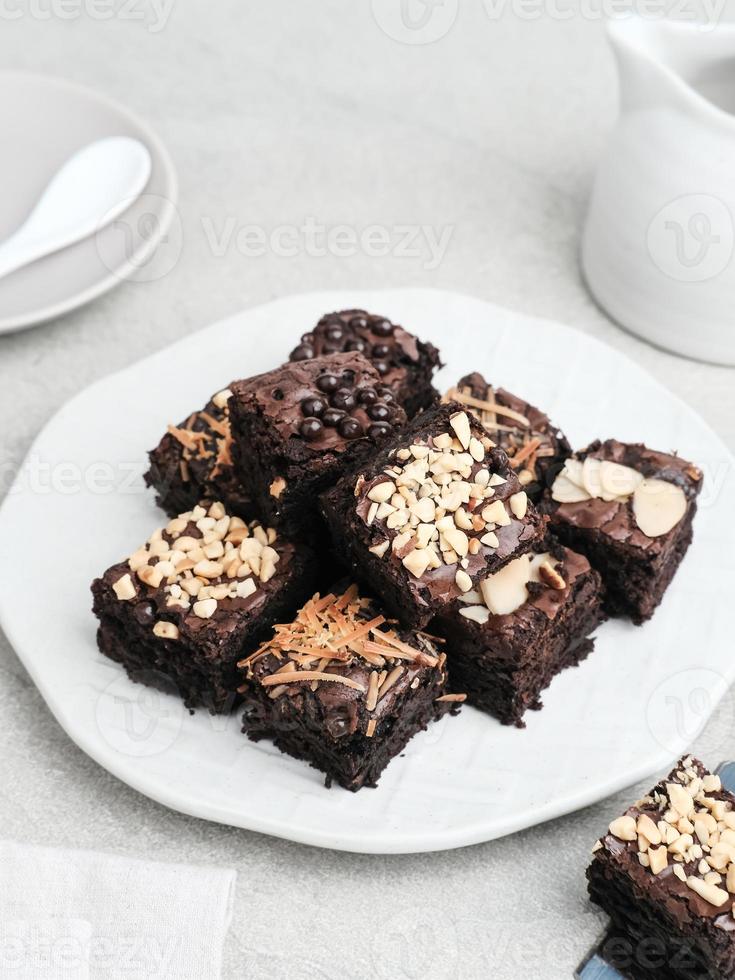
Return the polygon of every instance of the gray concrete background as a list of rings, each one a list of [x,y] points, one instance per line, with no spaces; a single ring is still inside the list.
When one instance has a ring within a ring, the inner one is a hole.
[[[385,4],[376,1],[379,25],[367,0],[174,1],[167,19],[142,0],[101,21],[105,3],[41,0],[22,5],[0,3],[0,63],[65,76],[114,96],[148,119],[166,141],[181,177],[182,252],[170,272],[150,283],[129,283],[79,313],[27,333],[0,338],[0,456],[5,474],[19,463],[36,433],[63,402],[88,383],[242,307],[306,289],[428,285],[463,291],[529,312],[561,319],[624,350],[690,403],[734,448],[735,420],[732,371],[677,359],[636,341],[608,321],[586,294],[577,267],[578,235],[594,167],[616,113],[616,78],[596,5],[561,21],[547,4],[535,20],[518,14],[524,8],[463,0],[452,28],[432,44],[407,45],[392,38]],[[324,852],[206,823],[169,812],[120,784],[76,749],[54,722],[7,642],[0,637],[0,834],[45,844],[70,844],[156,858],[235,866],[239,873],[236,913],[226,952],[225,976],[336,978],[567,978],[603,923],[586,903],[583,872],[590,846],[630,793],[567,818],[494,843],[441,854],[405,857],[366,857]],[[440,262],[433,264],[424,238],[417,256],[317,253],[302,241],[288,257],[269,245],[261,257],[211,245],[226,228],[300,226],[310,217],[320,226],[384,227],[392,250],[401,224],[452,230]],[[697,747],[710,763],[735,752],[731,700],[712,720]],[[4,134],[5,153],[12,149],[12,134]]]

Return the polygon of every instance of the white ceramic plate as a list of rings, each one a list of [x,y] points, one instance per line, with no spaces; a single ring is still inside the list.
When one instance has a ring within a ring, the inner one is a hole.
[[[146,281],[164,274],[179,255],[180,231],[176,208],[177,180],[168,152],[148,126],[124,108],[90,90],[60,79],[24,72],[0,71],[0,132],[13,134],[0,158],[0,184],[5,190],[0,218],[0,241],[11,235],[25,220],[52,176],[73,153],[92,141],[111,136],[130,136],[143,142],[151,153],[152,173],[142,194],[119,218],[95,235],[0,279],[0,334],[29,327],[70,312],[105,293],[129,277]]]
[[[0,596],[0,619],[12,643],[62,726],[79,746],[116,776],[158,801],[189,814],[325,847],[368,852],[404,852],[449,848],[494,838],[575,810],[666,767],[692,740],[735,675],[730,636],[735,532],[732,518],[733,460],[721,442],[693,412],[622,355],[560,324],[533,319],[455,294],[414,290],[363,294],[313,294],[287,299],[239,314],[90,387],[64,407],[41,434],[0,513],[0,563],[6,574]],[[527,730],[508,729],[470,708],[417,736],[382,776],[379,787],[354,794],[323,787],[321,774],[262,743],[254,745],[239,734],[239,719],[186,713],[177,699],[130,683],[119,668],[98,654],[88,588],[93,577],[144,541],[161,519],[140,480],[147,448],[155,444],[168,421],[177,421],[231,379],[273,368],[324,311],[357,305],[381,312],[439,344],[447,364],[439,380],[443,388],[474,368],[547,409],[578,446],[598,435],[643,440],[660,449],[675,448],[704,467],[706,480],[693,546],[654,620],[641,629],[616,621],[601,628],[595,652],[580,668],[566,671],[544,696],[545,709],[529,716]]]

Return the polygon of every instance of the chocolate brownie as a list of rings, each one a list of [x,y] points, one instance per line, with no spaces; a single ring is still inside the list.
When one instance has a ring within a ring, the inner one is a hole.
[[[230,393],[228,388],[214,395],[202,410],[193,413],[177,426],[170,425],[157,447],[149,453],[150,467],[144,478],[147,484],[155,488],[157,502],[168,515],[173,517],[192,508],[202,501],[221,501],[230,513],[247,519],[254,516],[252,504],[235,473],[231,456],[232,441],[230,427],[228,404]]]
[[[552,424],[547,415],[528,402],[502,388],[496,388],[489,384],[479,372],[464,376],[445,396],[445,400],[457,401],[472,409],[489,433],[494,442],[507,453],[512,466],[530,498],[537,502],[543,491],[553,480],[561,468],[562,463],[571,453],[571,448],[562,431]]]
[[[122,664],[133,680],[176,691],[190,708],[203,705],[213,712],[230,711],[237,702],[238,661],[265,638],[274,622],[290,616],[314,588],[314,564],[310,551],[301,544],[293,544],[256,521],[247,524],[238,517],[229,517],[221,503],[217,502],[184,513],[153,534],[130,558],[114,565],[92,584],[94,614],[99,618],[98,646],[105,655]]]
[[[439,351],[431,344],[420,340],[400,326],[383,317],[360,310],[345,310],[325,315],[313,330],[303,335],[299,344],[290,355],[290,361],[300,361],[337,352],[355,351],[364,354],[372,363],[384,384],[390,387],[410,418],[436,401],[437,393],[432,385],[432,375],[440,365]]]
[[[244,700],[244,730],[252,740],[271,739],[282,752],[306,761],[326,774],[327,787],[334,781],[350,791],[374,785],[389,762],[403,750],[413,735],[447,712],[456,709],[463,696],[446,693],[445,657],[432,636],[394,628],[372,600],[358,594],[356,585],[340,593],[313,597],[290,623],[277,626],[271,639],[241,664],[247,673],[241,690]]]
[[[735,977],[735,796],[723,790],[719,776],[711,774],[700,762],[690,757],[682,759],[672,773],[610,825],[608,832],[596,843],[587,875],[591,899],[611,916],[612,934],[602,947],[606,961],[629,976],[651,980],[720,980]]]
[[[453,610],[435,621],[433,628],[447,640],[448,667],[452,688],[466,692],[470,704],[495,716],[503,723],[524,727],[523,718],[526,711],[541,709],[540,694],[563,668],[576,665],[590,653],[594,642],[589,636],[603,620],[601,579],[584,558],[550,539],[531,552],[506,564],[500,571],[482,580],[477,588],[463,595]]]
[[[608,440],[603,443],[598,441],[568,460],[544,499],[543,508],[549,515],[554,533],[569,547],[586,555],[602,576],[606,587],[608,612],[629,617],[640,625],[653,615],[692,540],[692,524],[702,483],[702,473],[696,466],[676,456],[653,451],[642,445]]]
[[[330,528],[335,552],[408,628],[421,628],[447,608],[480,579],[531,548],[544,532],[545,520],[534,510],[502,450],[496,449],[481,424],[458,403],[447,403],[428,410],[420,416],[386,449],[344,479],[322,497],[322,509]]]
[[[405,414],[368,360],[358,352],[334,354],[297,363],[288,363],[275,370],[231,385],[230,411],[236,472],[263,519],[303,534],[313,527],[317,495],[395,434],[406,422]]]

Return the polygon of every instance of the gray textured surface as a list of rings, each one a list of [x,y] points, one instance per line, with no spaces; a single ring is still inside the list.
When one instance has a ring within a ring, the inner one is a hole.
[[[615,115],[615,75],[597,18],[520,20],[509,12],[492,23],[481,3],[463,5],[450,32],[435,44],[411,47],[392,40],[376,26],[368,3],[218,0],[217,4],[177,0],[163,29],[154,34],[139,20],[39,19],[28,14],[0,25],[0,59],[4,65],[66,75],[116,97],[148,118],[167,142],[180,173],[183,249],[172,271],[151,283],[130,283],[74,316],[25,334],[0,338],[1,485],[50,415],[77,389],[198,327],[247,305],[309,288],[433,285],[467,292],[533,313],[560,318],[626,351],[688,401],[735,447],[732,371],[682,361],[640,343],[611,325],[590,301],[580,280],[576,258],[579,228],[596,158]],[[20,839],[92,847],[157,858],[232,865],[240,871],[236,912],[226,954],[226,976],[344,978],[566,978],[602,926],[585,899],[583,872],[590,845],[629,793],[561,821],[491,844],[438,855],[379,858],[322,852],[208,824],[166,811],[115,781],[77,750],[53,721],[6,641],[0,637],[0,833]],[[309,255],[247,257],[234,248],[214,255],[205,231],[225,224],[299,225],[311,215],[319,224],[453,226],[450,244],[437,269],[426,268],[427,257]],[[712,720],[698,747],[710,763],[735,753],[732,698]]]

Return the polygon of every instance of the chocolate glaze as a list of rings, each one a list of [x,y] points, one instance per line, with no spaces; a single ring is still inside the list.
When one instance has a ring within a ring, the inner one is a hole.
[[[320,454],[327,450],[333,453],[342,453],[357,440],[344,437],[336,426],[324,426],[316,438],[305,438],[301,428],[306,418],[302,406],[306,399],[328,398],[328,394],[320,390],[317,383],[320,377],[331,373],[341,378],[340,388],[348,389],[357,396],[357,404],[347,414],[358,422],[364,431],[363,440],[381,441],[386,434],[374,439],[368,434],[375,421],[368,412],[369,406],[359,401],[359,394],[365,389],[382,388],[381,379],[367,359],[358,352],[333,354],[296,363],[288,363],[273,371],[248,379],[232,383],[231,388],[240,408],[266,417],[284,441],[301,446],[299,451],[307,456]],[[400,427],[405,421],[405,414],[397,404],[381,399],[388,409],[387,421],[391,428]]]
[[[599,840],[603,847],[594,854],[594,861],[611,861],[618,872],[633,880],[637,888],[656,902],[662,904],[668,913],[680,927],[690,924],[692,917],[708,918],[717,928],[729,933],[735,933],[735,920],[732,915],[733,895],[719,908],[707,902],[673,874],[673,861],[659,875],[653,875],[650,870],[641,866],[637,857],[638,850],[637,841],[625,842],[608,833]],[[661,819],[661,812],[653,805],[644,805],[631,806],[624,815],[637,819],[640,814],[647,814],[655,823]],[[678,782],[675,773],[682,765],[682,761],[670,775],[660,782],[649,795],[653,796],[656,791],[666,793],[666,783]],[[707,793],[710,797],[727,801],[735,807],[735,796],[723,790],[719,792]],[[692,766],[701,777],[710,771],[698,760],[693,760]],[[687,874],[697,874],[698,861],[681,864]]]
[[[428,383],[432,372],[439,366],[439,353],[433,345],[418,340],[414,335],[383,317],[355,309],[331,313],[324,316],[313,330],[303,335],[300,343],[291,353],[290,360],[296,362],[337,352],[356,351],[362,353],[373,363],[383,382],[391,387],[402,404],[412,400],[411,382],[419,365],[423,362],[427,376],[424,380]]]
[[[598,499],[574,503],[559,504],[553,500],[549,491],[543,508],[552,516],[552,523],[564,523],[575,527],[600,530],[617,542],[623,542],[652,556],[666,549],[671,538],[678,533],[678,524],[666,534],[655,538],[648,537],[638,528],[633,511],[632,499],[608,502]],[[653,451],[641,444],[628,444],[612,439],[604,442],[596,441],[585,450],[577,454],[576,458],[583,460],[588,456],[611,461],[633,468],[647,477],[668,481],[680,487],[686,495],[689,505],[685,519],[701,488],[702,473],[690,463],[676,456]]]

